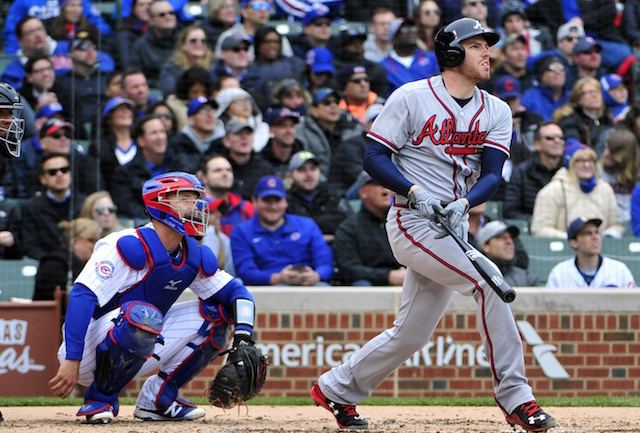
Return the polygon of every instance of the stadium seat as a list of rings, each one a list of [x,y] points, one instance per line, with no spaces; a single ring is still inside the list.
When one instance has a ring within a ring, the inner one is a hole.
[[[505,224],[516,226],[520,230],[521,234],[530,234],[530,222],[526,220],[516,219],[504,219]]]
[[[620,261],[626,264],[631,271],[638,286],[640,283],[640,238],[623,237],[622,239],[616,239],[608,237],[604,237],[602,244],[602,254],[607,257]]]
[[[529,257],[529,270],[538,276],[542,284],[546,283],[549,274],[553,267],[560,262],[568,259],[574,257],[575,253],[566,239],[554,238],[535,237],[527,234],[521,234],[519,237],[523,243]]]
[[[35,287],[35,277],[38,267],[38,260],[25,257],[20,260],[0,260],[0,276],[2,283],[0,290],[0,301],[10,301],[12,297],[30,299],[32,299]]]
[[[485,214],[492,220],[503,220],[503,203],[500,201],[487,201],[486,204],[487,208]]]

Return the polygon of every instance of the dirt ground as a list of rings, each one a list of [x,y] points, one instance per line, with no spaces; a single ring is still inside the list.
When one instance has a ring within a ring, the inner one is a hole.
[[[207,408],[207,414],[204,420],[189,422],[144,422],[133,418],[133,406],[124,406],[114,422],[105,426],[84,425],[75,415],[78,407],[0,407],[5,420],[0,425],[0,432],[13,433],[82,433],[99,431],[112,433],[243,433],[247,432],[270,433],[326,433],[338,430],[335,422],[330,413],[321,408],[313,406],[251,406],[225,411],[213,407]],[[417,433],[514,432],[496,407],[444,407],[368,406],[359,406],[359,412],[369,420],[371,433]],[[580,408],[546,408],[557,420],[559,426],[549,433],[634,432],[640,432],[640,408],[598,408],[584,407]]]

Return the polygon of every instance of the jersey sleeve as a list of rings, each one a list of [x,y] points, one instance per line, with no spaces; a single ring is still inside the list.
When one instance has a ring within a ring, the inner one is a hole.
[[[367,135],[369,138],[378,142],[396,153],[403,147],[408,140],[411,134],[410,120],[410,111],[407,103],[408,95],[402,86],[392,93],[384,104],[384,108],[376,119]]]
[[[234,278],[224,270],[219,269],[212,275],[207,277],[201,273],[196,276],[196,277],[189,287],[200,299],[207,299],[213,296],[229,283]]]
[[[513,122],[511,110],[507,104],[500,100],[494,97],[489,95],[486,102],[487,110],[489,110],[489,118],[492,119],[494,124],[488,130],[488,134],[483,146],[497,149],[507,154],[509,158],[510,152]]]

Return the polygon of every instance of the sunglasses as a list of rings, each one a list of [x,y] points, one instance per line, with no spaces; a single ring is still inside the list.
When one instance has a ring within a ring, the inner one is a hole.
[[[571,42],[577,41],[579,39],[578,37],[568,36],[566,38],[565,36],[562,40],[566,41]]]
[[[173,120],[174,118],[174,116],[172,114],[168,113],[159,113],[155,114],[156,117],[164,119],[168,119]]]
[[[32,70],[32,73],[36,74],[37,73],[41,73],[49,71],[53,71],[54,70],[53,66],[47,66],[49,67],[45,67],[37,69]]]
[[[63,137],[69,138],[69,139],[71,138],[71,134],[70,133],[66,133],[56,132],[52,134],[49,136],[55,139],[59,139]]]
[[[360,77],[362,78],[358,78],[350,79],[349,82],[356,84],[367,83],[369,82],[369,78],[367,77]]]
[[[548,70],[556,72],[561,72],[565,71],[565,67],[563,65],[557,64],[552,64],[546,69]]]
[[[326,26],[330,26],[330,21],[326,19],[320,19],[313,21],[311,24],[317,27]]]
[[[328,106],[335,104],[339,104],[339,100],[332,98],[328,98],[320,102],[321,105]]]
[[[106,213],[114,214],[117,212],[118,208],[118,207],[114,205],[115,206],[103,207],[99,207],[94,209],[94,210],[99,216],[103,215]]]
[[[95,44],[81,44],[77,49],[77,50],[84,51],[92,50],[96,50],[97,48]]]
[[[189,39],[186,41],[190,44],[195,44],[199,43],[204,44],[208,41],[206,39],[192,38],[193,39]]]
[[[271,4],[267,2],[255,2],[251,4],[251,8],[254,10],[258,11],[262,10],[266,11],[270,11],[271,9]]]
[[[204,114],[202,115],[215,114],[216,112],[216,110],[212,108],[202,108],[195,114]]]
[[[564,136],[559,134],[555,134],[557,135],[548,135],[544,136],[545,139],[551,141],[556,139],[563,140],[564,140]]]
[[[171,16],[175,16],[177,14],[173,11],[165,11],[167,12],[162,12],[157,14],[156,16],[159,17],[163,18],[167,16],[167,15]]]
[[[248,52],[248,47],[244,46],[240,46],[242,47],[235,47],[230,50],[236,53],[244,52]]]
[[[59,172],[66,174],[70,172],[72,167],[68,166],[63,166],[65,167],[46,169],[48,170],[44,170],[44,173],[48,174],[50,176],[54,176]]]
[[[485,1],[473,1],[466,4],[469,6],[474,7],[478,5],[481,5],[486,6],[487,4],[487,2]]]

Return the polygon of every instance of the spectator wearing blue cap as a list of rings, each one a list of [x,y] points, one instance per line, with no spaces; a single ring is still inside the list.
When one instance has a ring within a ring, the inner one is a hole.
[[[255,57],[253,43],[256,31],[269,23],[272,13],[272,2],[265,0],[240,0],[240,20],[234,25],[220,34],[216,43],[215,52],[217,58],[222,54],[222,42],[229,36],[236,34],[240,34],[251,43],[248,52],[250,61],[253,61]],[[284,56],[289,57],[293,55],[292,47],[287,37],[282,37],[282,52]]]
[[[389,31],[389,37],[392,42],[393,50],[381,63],[387,69],[387,79],[390,93],[398,87],[408,82],[426,78],[439,73],[439,69],[437,65],[437,61],[434,53],[424,51],[418,47],[417,42],[418,35],[416,22],[411,18],[398,18],[392,22]],[[388,95],[379,95],[385,97]]]
[[[105,182],[102,189],[111,190],[115,171],[118,167],[132,161],[138,150],[131,134],[131,129],[136,115],[134,102],[121,96],[109,99],[102,110],[102,116],[100,134],[91,144],[89,148],[89,154],[100,161],[100,171]]]
[[[604,101],[605,105],[614,119],[614,123],[618,123],[624,110],[628,108],[629,104],[629,91],[622,77],[616,74],[607,74],[600,79],[600,83],[602,88]]]
[[[580,38],[573,48],[573,54],[572,58],[573,62],[569,67],[567,74],[567,82],[570,88],[581,78],[590,77],[599,79],[608,72],[602,62],[602,55],[603,47],[600,43],[590,36]]]
[[[330,88],[321,88],[312,95],[312,105],[309,109],[309,114],[298,126],[298,136],[305,149],[315,154],[318,159],[323,180],[328,179],[332,160],[336,149],[338,149],[340,143],[352,137],[360,135],[363,130],[361,123],[350,114],[341,109],[339,105],[342,98],[339,92]]]
[[[365,120],[365,112],[371,104],[384,102],[384,98],[380,97],[371,90],[371,83],[368,71],[363,65],[357,64],[348,64],[338,71],[337,77],[338,87],[342,91],[343,98],[340,104],[341,109],[349,112],[363,124]]]
[[[231,233],[231,244],[237,276],[247,285],[286,285],[299,286],[328,285],[333,273],[333,254],[331,248],[324,239],[318,225],[310,218],[287,213],[287,192],[283,182],[279,177],[272,175],[260,178],[252,194],[256,212],[251,220],[236,225]]]
[[[204,96],[199,96],[188,103],[187,117],[187,124],[169,143],[170,150],[184,165],[187,172],[194,173],[197,171],[201,160],[205,154],[210,150],[214,141],[224,137],[224,126],[217,116],[218,104],[215,99],[209,99]]]
[[[336,88],[336,84],[334,78],[336,70],[335,69],[333,55],[329,49],[321,47],[311,48],[306,54],[305,61],[306,66],[304,74],[306,88],[311,94],[315,93],[318,89],[325,87],[331,87]]]
[[[293,155],[303,149],[303,145],[297,138],[297,132],[296,127],[301,119],[300,113],[284,106],[275,106],[266,111],[265,119],[269,125],[270,135],[271,137],[264,148],[260,151],[260,155],[274,166],[274,173],[284,179],[289,171],[289,163]]]
[[[48,56],[43,54],[35,56],[29,59],[25,65],[25,75],[20,93],[33,109],[36,112],[45,105],[58,102],[57,96],[52,90],[55,80],[54,68],[52,59]]]
[[[313,5],[313,8],[307,11],[302,19],[303,31],[302,33],[292,38],[292,46],[294,55],[302,59],[304,59],[308,51],[313,48],[329,48],[331,37],[331,24],[332,18],[328,7],[320,3]]]

